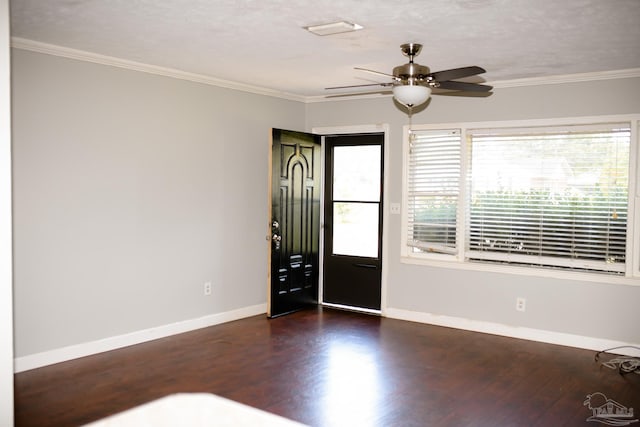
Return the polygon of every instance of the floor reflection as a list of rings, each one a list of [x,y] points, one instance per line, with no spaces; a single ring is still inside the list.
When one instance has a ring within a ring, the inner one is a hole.
[[[381,396],[379,372],[375,354],[371,353],[369,346],[350,343],[332,341],[328,350],[325,383],[322,412],[324,416],[323,426],[348,426],[373,424],[377,416],[377,410]]]

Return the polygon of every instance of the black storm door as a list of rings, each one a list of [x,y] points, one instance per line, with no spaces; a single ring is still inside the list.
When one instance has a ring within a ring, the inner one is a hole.
[[[380,311],[381,303],[382,231],[384,134],[362,134],[355,135],[325,136],[324,246],[323,291],[322,300],[323,304],[332,304]]]

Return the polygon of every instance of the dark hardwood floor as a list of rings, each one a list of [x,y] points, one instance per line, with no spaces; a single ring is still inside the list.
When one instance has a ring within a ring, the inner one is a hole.
[[[259,316],[228,323],[80,359],[20,373],[15,376],[15,418],[17,426],[74,426],[89,422],[172,393],[181,392],[211,392],[313,426],[581,426],[599,424],[585,421],[593,412],[583,404],[588,394],[599,392],[640,414],[640,375],[630,374],[623,376],[594,362],[594,352],[328,309],[313,309],[270,320]]]

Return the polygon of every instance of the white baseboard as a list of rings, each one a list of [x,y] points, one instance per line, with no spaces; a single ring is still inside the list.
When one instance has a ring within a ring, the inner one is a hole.
[[[640,347],[640,343],[629,343],[606,339],[529,328],[512,326],[496,323],[473,320],[463,318],[391,308],[387,308],[383,311],[385,317],[428,324],[497,335],[546,343],[566,346],[597,351],[623,346],[631,346]],[[631,348],[623,348],[615,351],[615,353],[634,357],[640,357],[640,352]]]
[[[198,329],[219,324],[266,313],[266,304],[259,304],[226,312],[209,315],[194,319],[174,323],[90,342],[65,347],[40,353],[14,358],[14,372],[17,373],[53,364],[112,350]]]
[[[138,331],[131,333],[20,357],[14,359],[14,372],[16,373],[124,347],[202,328],[266,313],[266,303],[234,310]],[[621,346],[633,346],[640,347],[640,343],[628,343],[619,341],[522,327],[515,327],[502,324],[400,309],[385,308],[383,315],[390,318],[485,333],[509,337],[598,351]],[[640,352],[624,348],[616,351],[616,353],[640,358]]]

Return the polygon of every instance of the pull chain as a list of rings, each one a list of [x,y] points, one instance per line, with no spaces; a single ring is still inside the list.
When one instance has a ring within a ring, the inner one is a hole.
[[[413,111],[412,109],[413,105],[407,105],[408,110],[409,124],[408,134],[409,146],[409,152],[412,153],[414,142],[415,137],[412,131],[412,115]]]

